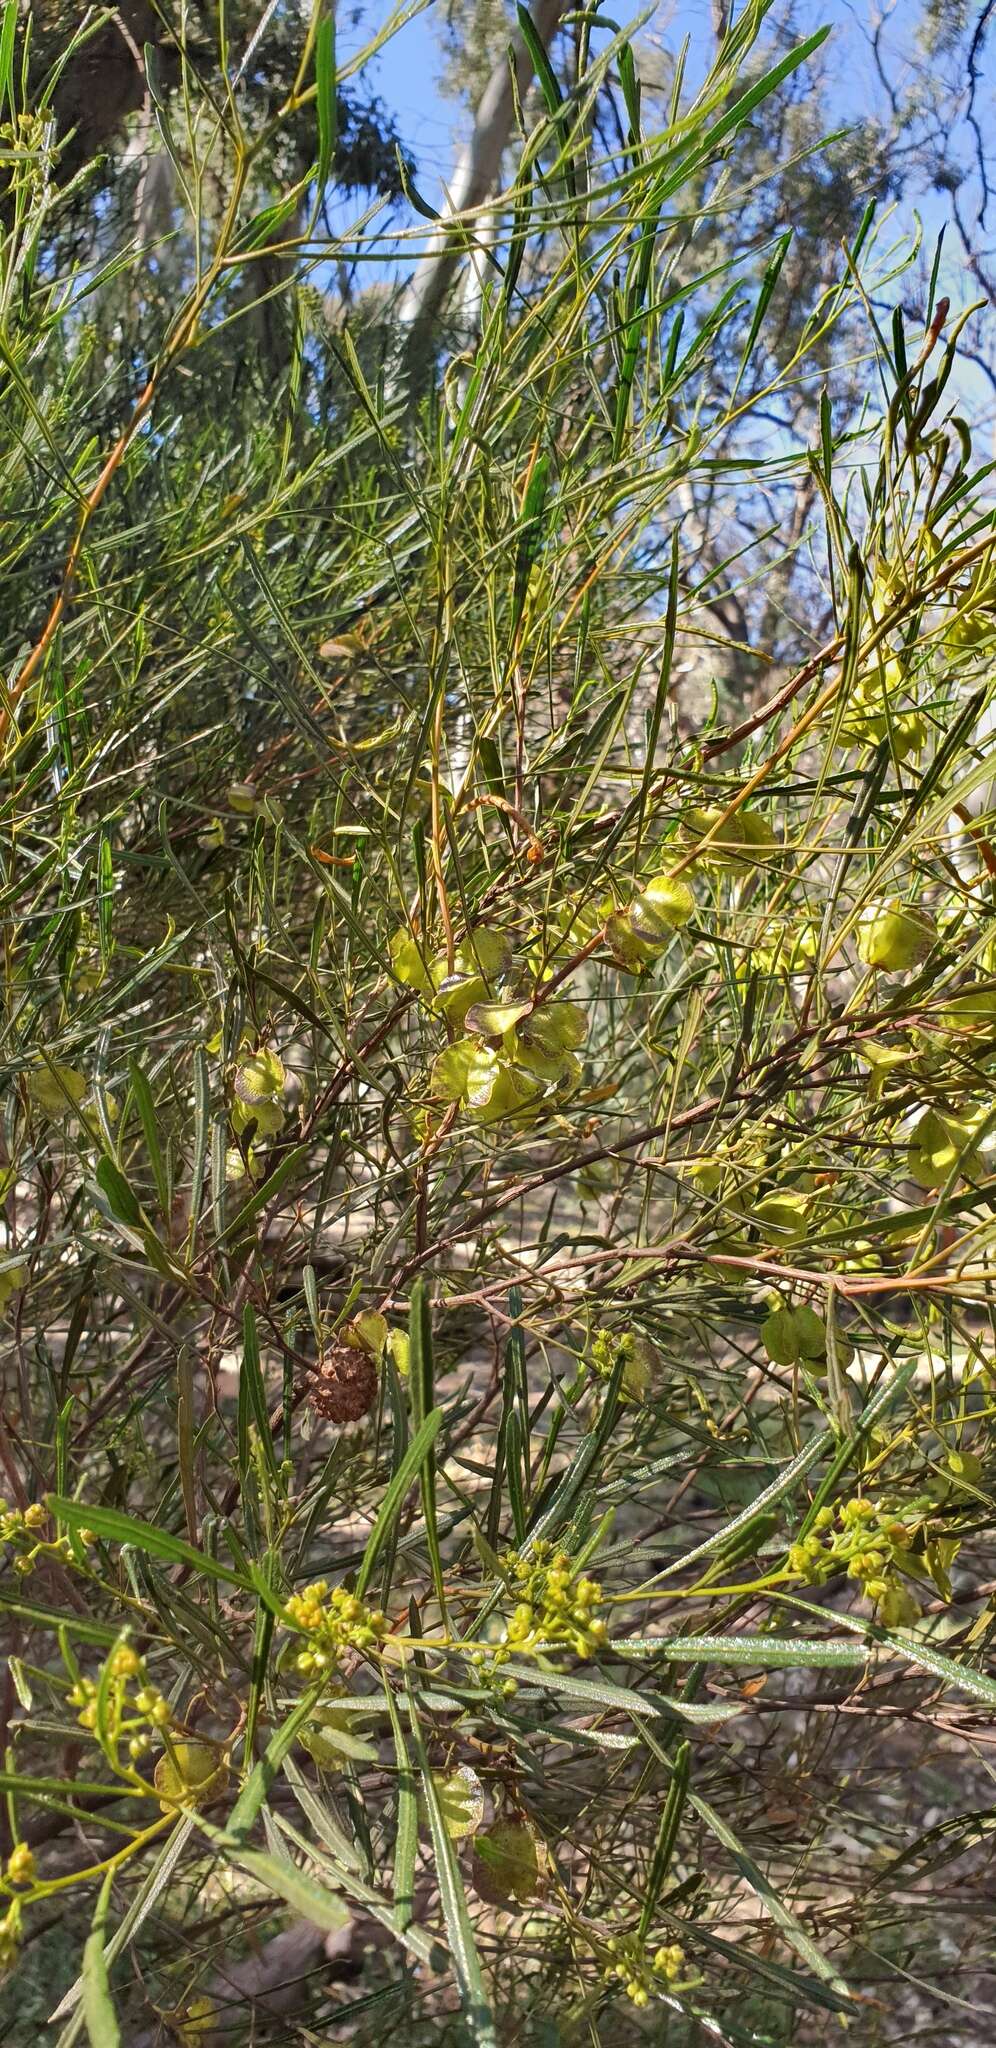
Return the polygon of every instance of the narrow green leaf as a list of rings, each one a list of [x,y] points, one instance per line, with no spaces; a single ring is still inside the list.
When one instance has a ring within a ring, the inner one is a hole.
[[[243,1205],[225,1226],[225,1240],[238,1239],[259,1214],[279,1192],[281,1188],[301,1164],[308,1150],[307,1145],[299,1145],[291,1149],[265,1181]],[[224,1125],[222,1127],[222,1164],[224,1155]]]
[[[125,1175],[112,1159],[105,1155],[99,1161],[96,1170],[96,1180],[105,1196],[114,1218],[131,1230],[141,1231],[145,1220],[140,1204]]]
[[[693,1791],[688,1790],[688,1803],[719,1842],[725,1847],[748,1884],[796,1952],[814,1974],[843,1996],[848,1995],[848,1987],[805,1930],[798,1919],[760,1869],[733,1831],[712,1806]]]
[[[276,1815],[277,1828],[311,1856],[319,1868],[328,1862],[335,1884],[350,1898],[358,1903],[414,1956],[419,1963],[437,1972],[445,1965],[445,1957],[438,1942],[415,1923],[400,1927],[393,1906],[358,1874],[358,1858],[354,1855],[350,1864],[334,1850],[327,1856],[302,1839],[282,1815]],[[287,1770],[298,1803],[311,1820],[322,1843],[326,1843],[327,1818],[297,1772],[292,1775],[288,1765]]]
[[[687,1797],[690,1765],[690,1745],[687,1739],[679,1744],[674,1756],[673,1771],[661,1815],[639,1923],[639,1940],[644,1941],[652,1923],[655,1907],[670,1866]]]
[[[389,1534],[416,1474],[420,1473],[443,1420],[443,1411],[435,1408],[423,1422],[389,1484],[365,1549],[356,1582],[357,1597],[363,1597],[379,1553]]]
[[[24,1775],[0,1768],[0,1791],[28,1799],[44,1794],[66,1797],[77,1795],[83,1797],[106,1798],[108,1794],[119,1794],[123,1798],[144,1796],[134,1793],[130,1794],[118,1784],[76,1778]],[[118,1640],[120,1632],[115,1632],[114,1640]]]
[[[0,23],[0,116],[7,101],[14,111],[13,60],[19,8],[17,0],[7,0]]]
[[[228,1818],[225,1834],[231,1841],[238,1841],[248,1833],[255,1821],[286,1756],[294,1743],[299,1730],[312,1714],[322,1689],[320,1684],[310,1688],[271,1739],[263,1756],[253,1767]]]
[[[744,1710],[743,1703],[718,1701],[700,1704],[677,1697],[647,1694],[623,1688],[603,1680],[585,1679],[569,1674],[536,1669],[523,1662],[509,1660],[501,1669],[521,1685],[531,1685],[560,1697],[576,1701],[580,1710],[588,1712],[597,1709],[625,1714],[635,1721],[665,1718],[705,1724],[730,1719]]]
[[[516,9],[520,31],[532,62],[548,114],[556,114],[562,105],[562,94],[542,39],[528,10],[520,1]]]
[[[824,1429],[814,1437],[771,1484],[748,1507],[708,1538],[658,1573],[650,1583],[656,1584],[708,1556],[722,1544],[731,1541],[735,1535],[752,1525],[778,1501],[784,1498],[804,1475],[833,1444],[833,1432]]]
[[[199,1813],[195,1818],[196,1826],[215,1843],[220,1853],[229,1861],[252,1877],[274,1895],[282,1899],[301,1917],[328,1933],[339,1933],[349,1922],[352,1916],[344,1901],[305,1873],[287,1855],[251,1849],[231,1839],[231,1829],[221,1830]]]
[[[529,1528],[529,1538],[533,1542],[540,1538],[552,1537],[567,1521],[589,1473],[597,1461],[614,1428],[625,1364],[621,1351],[607,1385],[596,1425],[584,1438],[571,1464],[557,1484]]]
[[[277,1466],[262,1371],[255,1313],[251,1303],[246,1303],[243,1310],[243,1354],[239,1382],[238,1416],[240,1452],[244,1437],[248,1440],[248,1424],[250,1417],[255,1425],[262,1450],[273,1481],[277,1481]]]
[[[210,1076],[206,1051],[203,1046],[196,1046],[193,1056],[194,1131],[190,1191],[190,1235],[192,1240],[196,1232],[202,1201],[210,1132]]]
[[[28,1602],[11,1599],[0,1593],[0,1612],[6,1613],[30,1626],[58,1630],[64,1627],[82,1640],[109,1646],[118,1639],[119,1630],[74,1614],[60,1614]]]
[[[315,47],[316,107],[319,140],[316,185],[319,196],[324,192],[333,164],[337,139],[337,110],[335,42],[335,20],[330,8],[323,12],[318,26]]]
[[[110,958],[113,942],[113,913],[114,879],[113,859],[109,835],[106,831],[101,831],[98,854],[98,930],[101,958],[105,967]]]
[[[108,1968],[130,1943],[166,1888],[194,1828],[193,1816],[183,1815],[170,1833],[165,1845],[153,1861],[114,1933],[104,1946],[104,1960]],[[50,2016],[49,2025],[74,2015],[60,2035],[54,2048],[73,2048],[85,2020],[81,2008],[83,1981],[82,1975],[73,1985]]]
[[[792,230],[788,230],[780,238],[774,254],[765,271],[759,292],[752,321],[731,395],[731,400],[735,398],[748,367],[782,268],[793,238]]]
[[[386,1686],[386,1697],[392,1725],[397,1771],[397,1807],[393,1875],[394,1906],[399,1926],[408,1926],[412,1920],[418,1826],[417,1797],[410,1759],[392,1688]]]
[[[131,1544],[147,1555],[186,1565],[200,1574],[251,1590],[251,1582],[182,1539],[120,1511],[87,1504],[55,1495],[48,1495],[47,1502],[50,1512],[74,1531],[89,1529],[101,1540],[122,1544]]]
[[[703,158],[712,155],[722,142],[737,131],[763,101],[767,98],[825,42],[830,32],[829,24],[816,31],[792,49],[739,97],[727,111],[701,138],[699,150]]]
[[[153,1173],[161,1215],[168,1219],[170,1211],[170,1189],[159,1134],[158,1121],[149,1080],[137,1060],[132,1059],[129,1070],[131,1086],[136,1102]]]
[[[104,1948],[104,1935],[109,1905],[113,1873],[109,1870],[100,1891],[91,1928],[84,1947],[82,1977],[82,1994],[85,2023],[91,2048],[120,2048],[121,2037],[110,1992],[107,1963]]]
[[[629,138],[631,147],[635,147],[640,140],[641,97],[640,82],[636,72],[632,44],[624,41],[619,48],[617,62],[618,74],[629,123]]]
[[[289,1860],[259,1851],[241,1848],[228,1852],[232,1861],[287,1904],[304,1919],[328,1933],[338,1933],[348,1924],[352,1916],[344,1901],[335,1894],[326,1890]]]
[[[363,1868],[363,1858],[325,1803],[308,1783],[292,1757],[288,1752],[282,1763],[283,1773],[302,1811],[308,1819],[319,1839],[334,1859],[354,1874]]]
[[[434,1360],[429,1302],[424,1282],[419,1278],[412,1291],[409,1314],[409,1343],[410,1377],[414,1420],[419,1427],[433,1409],[434,1391]],[[428,1439],[419,1469],[421,1498],[434,1588],[444,1625],[448,1622],[438,1527],[434,1449],[436,1429]]]
[[[650,1650],[671,1663],[714,1662],[762,1669],[852,1668],[867,1663],[868,1651],[862,1646],[833,1639],[825,1640],[743,1633],[711,1636],[682,1636],[666,1639],[652,1637],[614,1640],[612,1647],[628,1655]]]
[[[389,1350],[385,1357],[386,1382],[391,1411],[391,1440],[392,1474],[400,1469],[410,1442],[408,1405],[398,1369]],[[397,1524],[395,1521],[388,1533],[383,1549],[381,1606],[386,1606],[389,1599],[393,1580],[397,1543]]]
[[[419,1766],[422,1792],[429,1821],[442,1909],[466,2023],[472,2039],[478,2048],[499,2048],[492,2014],[486,1997],[481,1967],[457,1858],[442,1813],[436,1784],[429,1765],[415,1711],[414,1700],[410,1693],[412,1738]]]

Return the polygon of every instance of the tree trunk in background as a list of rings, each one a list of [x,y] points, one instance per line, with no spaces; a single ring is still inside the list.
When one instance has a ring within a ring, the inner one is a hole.
[[[163,25],[152,0],[123,0],[112,15],[87,38],[63,74],[53,97],[60,135],[74,131],[61,157],[60,178],[65,180],[107,147],[127,117],[141,106],[147,92],[142,51],[147,41],[158,47],[164,37]],[[45,70],[64,46],[74,25],[60,0],[36,0],[33,69]],[[177,61],[171,38],[168,57],[172,65]]]
[[[477,110],[473,130],[460,158],[450,186],[444,220],[416,265],[401,301],[400,314],[404,335],[405,371],[408,381],[417,384],[432,347],[438,319],[464,254],[463,244],[453,225],[457,217],[482,205],[495,188],[511,129],[515,102],[510,66],[504,56],[492,73]],[[533,19],[544,45],[549,47],[567,0],[539,0],[533,11]],[[519,94],[524,93],[532,74],[532,60],[519,32],[512,39],[515,77]]]

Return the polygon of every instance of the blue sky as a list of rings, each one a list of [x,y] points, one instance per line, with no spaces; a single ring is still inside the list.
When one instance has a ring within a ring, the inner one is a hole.
[[[417,184],[429,203],[440,204],[443,184],[454,166],[471,111],[440,91],[446,0],[430,0],[428,5],[386,44],[370,69],[371,82],[395,120],[417,164]],[[883,88],[876,72],[868,31],[874,0],[797,0],[796,20],[799,37],[828,21],[832,39],[824,58],[829,75],[831,116],[843,125],[870,112],[885,112]],[[904,88],[935,69],[918,44],[915,31],[922,0],[882,0],[882,45],[889,73]],[[710,45],[709,0],[691,0],[691,4],[659,7],[653,31],[674,48],[687,33],[692,43],[692,66]],[[391,11],[385,0],[371,0],[354,28],[345,9],[340,14],[340,51],[354,50]],[[948,239],[944,284],[956,307],[980,296],[976,282],[967,275],[952,233]],[[942,194],[925,190],[915,195],[927,241],[932,244],[949,211]],[[993,90],[996,66],[982,50],[979,112],[984,133],[996,115]],[[912,233],[912,210],[907,206],[896,225]],[[627,9],[613,9],[616,20],[625,21]],[[968,187],[963,200],[969,212],[974,212]],[[510,0],[508,10],[511,25],[515,12]]]

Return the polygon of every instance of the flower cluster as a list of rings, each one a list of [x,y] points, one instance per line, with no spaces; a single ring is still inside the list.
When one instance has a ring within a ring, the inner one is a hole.
[[[641,1404],[647,1397],[654,1375],[655,1352],[647,1340],[630,1331],[620,1332],[599,1331],[593,1339],[587,1361],[592,1372],[601,1380],[609,1380],[621,1357],[623,1362],[620,1390],[623,1398]]]
[[[41,1539],[37,1533],[48,1523],[48,1510],[40,1503],[33,1503],[23,1511],[9,1508],[6,1501],[0,1500],[0,1543],[10,1543],[15,1549],[13,1569],[26,1577],[33,1569],[40,1554],[54,1556],[65,1562],[71,1561],[72,1553],[68,1538],[62,1537],[49,1541]]]
[[[20,1898],[14,1897],[6,1913],[0,1920],[0,1978],[12,1970],[17,1963],[22,1933],[22,1911]],[[14,1847],[0,1876],[0,1890],[8,1894],[15,1888],[31,1886],[35,1880],[36,1870],[34,1855],[27,1843],[18,1843]]]
[[[500,1651],[527,1652],[545,1645],[561,1643],[583,1657],[591,1656],[606,1642],[608,1632],[605,1622],[594,1614],[603,1597],[600,1582],[577,1574],[568,1553],[554,1550],[549,1542],[541,1538],[534,1543],[527,1557],[509,1552],[501,1562],[511,1592],[517,1596],[517,1603],[505,1628]]]
[[[0,1976],[9,1972],[16,1966],[19,1951],[21,1928],[21,1914],[19,1904],[14,1902],[0,1921]]]
[[[331,1589],[323,1579],[310,1586],[300,1595],[293,1595],[286,1602],[285,1615],[289,1624],[309,1637],[309,1647],[298,1654],[295,1661],[297,1670],[305,1676],[313,1676],[334,1668],[344,1650],[366,1651],[376,1647],[388,1631],[387,1617],[381,1612],[369,1608],[358,1598],[341,1587]]]
[[[603,1978],[606,1983],[621,1982],[629,1999],[636,2007],[646,2007],[654,1993],[676,1985],[685,1968],[685,1953],[679,1944],[664,1945],[648,1956],[640,1937],[613,1938],[606,1943],[610,1959],[604,1967]]]
[[[18,1960],[22,1934],[22,1901],[15,1895],[0,1922],[0,1977],[13,1970]],[[33,1852],[26,1843],[17,1843],[10,1854],[0,1880],[0,1890],[9,1894],[15,1888],[32,1886],[36,1876],[36,1867]]]
[[[16,1845],[8,1858],[4,1875],[7,1883],[17,1886],[26,1885],[33,1882],[35,1875],[35,1859],[30,1847],[23,1842]]]
[[[105,1699],[104,1725],[111,1747],[126,1737],[129,1757],[136,1763],[152,1748],[151,1730],[161,1730],[171,1725],[174,1718],[169,1702],[148,1680],[143,1660],[129,1645],[120,1645],[111,1653],[104,1695]],[[98,1728],[97,1700],[101,1687],[97,1682],[80,1675],[75,1679],[69,1694],[70,1703],[79,1708],[78,1721],[83,1728],[95,1732]]]
[[[863,1595],[875,1605],[877,1618],[888,1626],[906,1625],[919,1618],[920,1605],[899,1574],[906,1572],[922,1577],[922,1566],[911,1550],[915,1532],[881,1505],[861,1496],[844,1502],[835,1513],[828,1506],[820,1510],[809,1533],[789,1550],[789,1569],[807,1584],[821,1584],[842,1570],[860,1585]]]

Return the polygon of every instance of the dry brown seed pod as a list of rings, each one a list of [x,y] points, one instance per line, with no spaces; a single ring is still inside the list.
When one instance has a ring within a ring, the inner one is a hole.
[[[371,1410],[377,1397],[378,1381],[377,1367],[369,1353],[340,1344],[333,1344],[327,1348],[311,1379],[308,1392],[312,1407],[322,1418],[341,1424],[359,1420]]]

